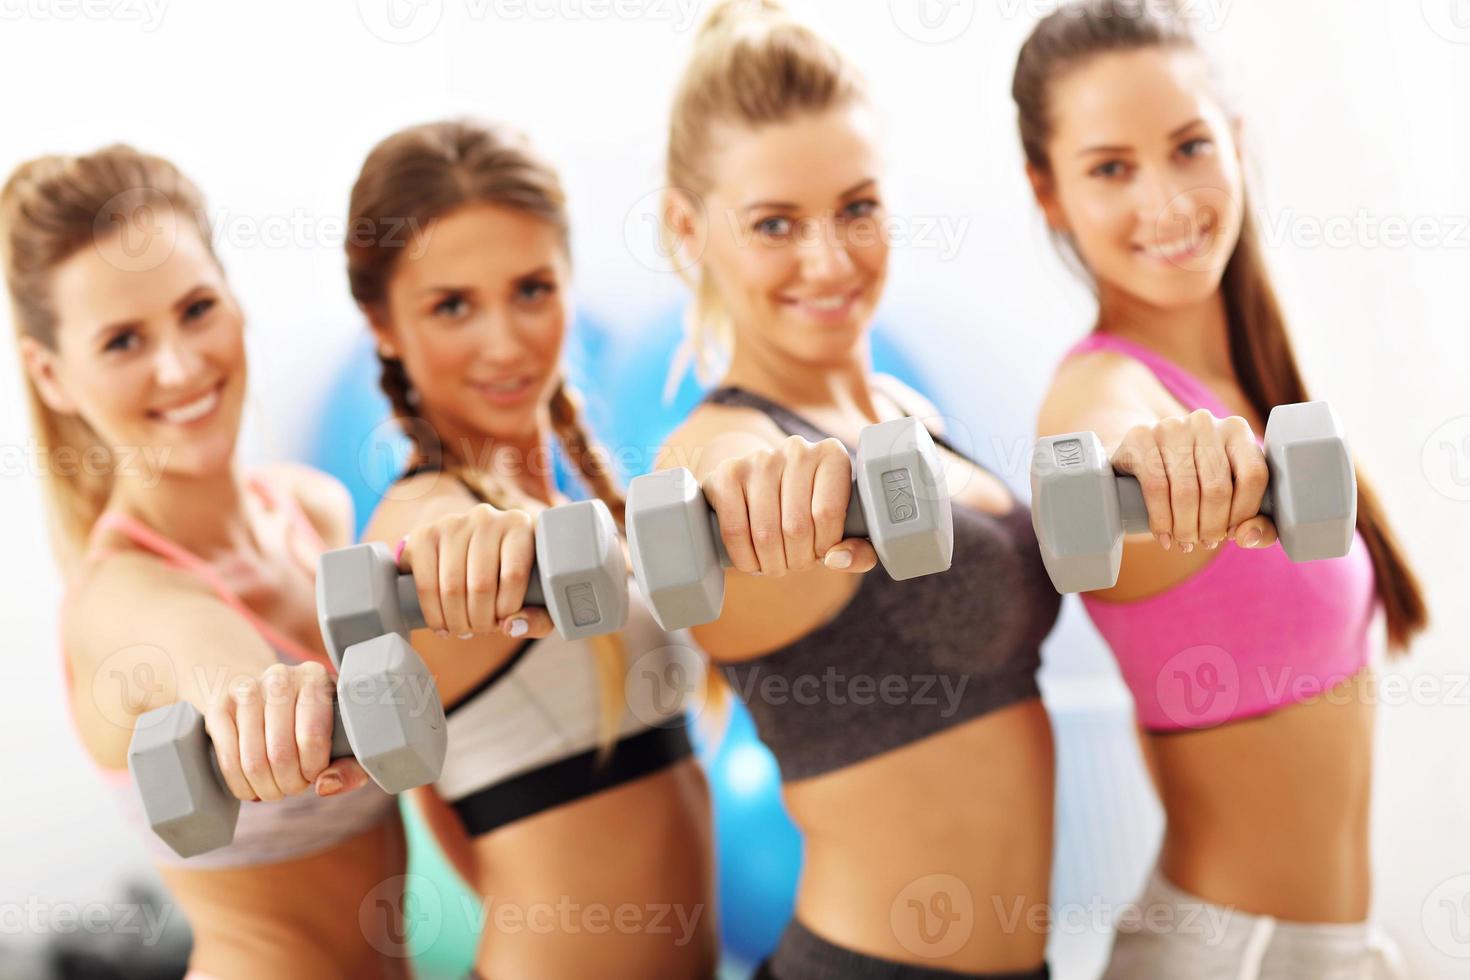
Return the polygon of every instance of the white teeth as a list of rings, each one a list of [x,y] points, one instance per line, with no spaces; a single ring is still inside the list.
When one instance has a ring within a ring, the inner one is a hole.
[[[512,381],[496,383],[486,383],[481,386],[488,390],[499,393],[511,393],[519,390],[525,386],[525,379],[517,379]]]
[[[1168,260],[1176,259],[1184,256],[1201,252],[1208,239],[1208,232],[1193,237],[1163,244],[1146,244],[1141,248],[1145,254],[1153,258]]]
[[[207,416],[218,405],[220,389],[216,388],[192,402],[174,409],[159,412],[160,417],[166,422],[173,424],[186,424]]]
[[[802,301],[804,305],[818,310],[827,311],[839,309],[847,302],[847,296],[836,296],[819,299],[807,299]]]

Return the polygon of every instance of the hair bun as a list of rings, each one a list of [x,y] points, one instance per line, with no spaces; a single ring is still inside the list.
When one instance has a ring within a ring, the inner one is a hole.
[[[700,27],[698,38],[703,39],[717,33],[736,29],[744,24],[786,19],[790,17],[789,9],[778,0],[719,0],[713,6]]]

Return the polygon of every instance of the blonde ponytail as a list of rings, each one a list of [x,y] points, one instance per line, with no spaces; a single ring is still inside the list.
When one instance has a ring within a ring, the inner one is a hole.
[[[856,67],[836,48],[774,0],[725,0],[715,5],[701,26],[673,102],[666,159],[666,179],[670,190],[700,202],[711,189],[709,157],[714,127],[732,123],[751,128],[786,121],[801,113],[816,113],[867,98],[866,84]],[[734,326],[719,290],[706,274],[691,279],[680,270],[695,294],[685,317],[686,338],[671,369],[666,396],[691,364],[702,384],[712,383],[727,362],[734,342]],[[665,221],[663,231],[668,254],[676,254],[673,231]]]

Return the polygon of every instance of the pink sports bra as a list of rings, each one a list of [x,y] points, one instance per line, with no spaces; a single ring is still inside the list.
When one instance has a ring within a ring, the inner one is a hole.
[[[1358,535],[1344,558],[1294,564],[1278,543],[1267,549],[1242,549],[1227,540],[1209,563],[1185,581],[1157,595],[1129,602],[1107,602],[1083,593],[1082,600],[1093,622],[1111,648],[1134,699],[1139,723],[1153,733],[1197,729],[1261,715],[1312,697],[1360,671],[1369,659],[1371,626],[1376,608],[1374,572],[1362,537]],[[1173,362],[1131,341],[1096,331],[1069,350],[1067,358],[1098,350],[1117,352],[1143,363],[1188,411],[1204,408],[1220,418],[1234,414],[1203,383]]]
[[[368,830],[386,816],[396,802],[373,783],[339,796],[319,797],[310,791],[275,802],[242,803],[232,844],[192,858],[180,858],[149,829],[145,814],[128,771],[98,767],[98,772],[112,792],[126,820],[137,829],[152,860],[157,864],[190,869],[232,868],[286,861],[325,849]],[[223,602],[252,624],[285,664],[316,660],[331,666],[326,658],[278,630],[248,607],[201,558],[134,518],[111,512],[101,515],[90,535],[85,561],[96,561],[112,552],[100,542],[109,531],[123,535],[141,549],[156,554],[172,566],[189,571],[204,580]],[[258,476],[247,477],[246,486],[260,498],[269,515],[281,521],[289,552],[292,532],[303,534],[315,555],[327,547],[290,493],[278,492]],[[63,652],[62,663],[68,692],[73,684],[70,664]]]

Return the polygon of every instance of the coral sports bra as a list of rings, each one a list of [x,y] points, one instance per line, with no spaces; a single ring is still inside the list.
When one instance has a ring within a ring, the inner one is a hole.
[[[1108,602],[1083,594],[1082,600],[1092,620],[1113,651],[1123,677],[1134,698],[1139,724],[1154,733],[1195,729],[1262,715],[1317,695],[1362,670],[1370,654],[1370,629],[1376,608],[1373,567],[1361,536],[1356,534],[1348,554],[1342,558],[1294,564],[1278,543],[1267,549],[1241,549],[1227,539],[1212,560],[1191,577],[1159,594],[1134,601]],[[1067,358],[1094,351],[1113,351],[1143,363],[1187,411],[1204,408],[1220,419],[1234,414],[1200,380],[1169,360],[1137,344],[1107,333],[1095,332],[1070,349]]]
[[[235,868],[286,861],[324,850],[364,832],[387,817],[396,801],[371,782],[355,791],[323,798],[310,791],[273,802],[242,802],[232,843],[224,847],[190,858],[180,858],[149,828],[142,804],[128,771],[97,767],[127,821],[136,828],[152,861],[160,865],[190,869]],[[197,575],[211,587],[219,599],[246,619],[275,651],[280,662],[291,665],[314,659],[332,667],[326,658],[279,631],[249,608],[205,561],[135,518],[117,513],[104,513],[94,525],[84,562],[98,561],[112,552],[101,541],[110,532],[121,535],[142,550],[158,556],[171,566]],[[271,518],[283,522],[288,545],[293,532],[302,536],[312,553],[319,554],[326,546],[291,495],[270,486],[260,476],[247,477],[247,488],[257,495]],[[67,691],[72,689],[70,662],[62,655]]]

